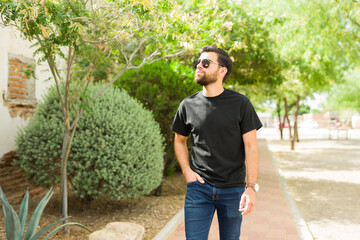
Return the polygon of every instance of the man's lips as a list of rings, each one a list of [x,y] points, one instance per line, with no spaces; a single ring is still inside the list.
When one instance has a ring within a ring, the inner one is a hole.
[[[203,73],[203,71],[198,70],[197,72],[196,70],[196,75],[201,74],[199,73]]]

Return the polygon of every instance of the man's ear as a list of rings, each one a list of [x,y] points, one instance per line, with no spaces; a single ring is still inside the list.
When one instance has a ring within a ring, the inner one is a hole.
[[[227,72],[227,68],[225,67],[221,67],[221,69],[219,73],[222,78],[224,78]]]

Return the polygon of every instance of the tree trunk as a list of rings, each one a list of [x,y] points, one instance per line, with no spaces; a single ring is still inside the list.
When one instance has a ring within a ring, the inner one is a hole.
[[[296,102],[295,116],[293,117],[295,117],[294,124],[294,135],[292,139],[291,140],[291,150],[294,150],[295,148],[295,142],[297,139],[298,135],[297,126],[298,118],[299,106],[300,97],[298,95]]]
[[[284,114],[282,122],[282,131],[283,131],[285,124],[286,119],[286,115]],[[282,132],[282,134],[283,134],[283,133]],[[283,140],[283,139],[282,138],[282,140]]]
[[[285,113],[285,117],[288,123],[289,133],[289,138],[291,141],[292,137],[291,125],[288,111],[289,111],[287,100],[286,96],[285,98],[284,96],[284,101]]]
[[[60,200],[61,206],[62,218],[66,218],[68,217],[68,203],[67,182],[67,158],[66,153],[68,152],[70,136],[70,129],[68,129],[66,125],[65,128],[63,139],[62,149],[61,166],[61,179],[60,181],[61,185],[60,189],[61,193],[61,202]],[[69,228],[65,228],[65,234],[69,234],[70,232]],[[64,220],[64,224],[68,222],[68,219]]]
[[[68,200],[67,183],[68,179],[67,178],[67,164],[73,139],[76,129],[77,124],[79,119],[77,118],[74,123],[74,125],[72,129],[71,129],[67,126],[65,126],[63,141],[62,149],[61,170],[61,177],[60,181],[61,185],[60,189],[61,193],[61,204],[62,218],[66,218],[68,217]],[[70,226],[66,226],[64,229],[65,235],[68,235],[70,232]],[[67,219],[62,223],[67,223],[68,221]]]
[[[282,141],[283,139],[283,127],[284,127],[283,123],[281,119],[281,105],[280,107],[281,101],[279,97],[279,100],[278,100],[276,108],[279,122],[280,137]]]
[[[297,136],[296,140],[299,144],[300,140],[299,139],[298,126],[296,126],[296,132]]]

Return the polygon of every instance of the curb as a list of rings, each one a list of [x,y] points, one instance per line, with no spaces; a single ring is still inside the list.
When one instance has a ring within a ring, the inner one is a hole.
[[[184,217],[184,209],[182,208],[164,227],[152,240],[166,240],[176,229]]]
[[[282,188],[285,195],[291,211],[296,227],[299,236],[301,240],[313,240],[315,239],[307,225],[305,221],[302,217],[300,212],[297,207],[296,203],[292,196],[284,178],[282,171],[278,165],[272,153],[269,148],[270,155],[274,165],[278,174],[278,178],[280,182]]]

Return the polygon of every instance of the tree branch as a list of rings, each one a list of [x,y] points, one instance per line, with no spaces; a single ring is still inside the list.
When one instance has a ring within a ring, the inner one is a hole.
[[[87,43],[93,44],[100,43],[104,43],[111,42],[117,39],[118,39],[118,38],[120,35],[121,34],[117,35],[114,37],[110,39],[94,40],[87,40],[83,39],[84,42]]]
[[[350,21],[357,26],[360,27],[360,23],[358,22],[350,16],[349,17]]]
[[[74,101],[77,96],[81,91],[86,81],[87,82],[89,78],[89,77],[92,73],[94,69],[96,66],[96,64],[93,64],[89,67],[90,69],[84,78],[80,86],[76,92],[69,101],[69,105]]]
[[[148,57],[144,58],[141,64],[136,66],[129,66],[128,69],[138,69],[142,67],[142,66],[146,64],[150,64],[156,61],[163,59],[170,59],[181,55],[187,52],[185,51],[180,51],[180,52],[162,57],[151,59],[154,56],[156,56],[160,54],[155,52],[157,52],[156,50],[153,54]]]
[[[141,64],[137,66],[129,66],[130,62],[131,63],[135,53],[137,52],[142,44],[143,43],[140,43],[137,49],[135,49],[131,56],[129,61],[119,73],[102,89],[96,94],[93,96],[92,100],[94,100],[99,96],[115,82],[126,70],[133,69],[137,69],[141,67],[146,64],[150,64],[163,58],[167,59],[170,58],[172,58],[183,54],[187,51],[181,51],[177,53],[173,54],[167,55],[166,56],[150,60],[151,61],[145,61],[147,60],[151,59],[150,58],[150,56],[155,56],[160,54],[155,52],[150,55],[149,57],[145,58]]]
[[[121,44],[120,49],[120,50],[125,59],[127,65],[129,62],[129,61],[126,55],[126,54],[123,49],[123,47]]]
[[[128,68],[128,64],[126,64],[122,70],[110,81],[107,85],[96,94],[92,97],[92,100],[94,100],[98,97],[107,89],[124,73]]]
[[[81,107],[81,105],[85,102],[86,98],[85,97],[81,100],[80,105],[80,111],[76,111],[76,117],[73,123],[71,124],[70,129],[76,128],[77,124],[84,112],[84,111]],[[85,94],[87,90],[90,83],[90,81],[86,81],[87,82],[84,92]],[[91,72],[89,72],[88,76],[91,76],[92,71],[95,67],[95,63],[93,68],[92,68]],[[90,102],[93,100],[88,101]]]
[[[53,62],[48,58],[47,57],[47,61],[50,69],[54,78],[55,83],[56,87],[60,100],[61,105],[63,110],[65,109],[65,106],[63,98],[61,94],[61,92],[59,84],[59,80],[57,78],[54,68],[55,68]],[[63,112],[64,114],[64,118],[65,116],[65,112]]]
[[[115,82],[128,68],[130,63],[131,64],[134,58],[136,53],[138,52],[145,41],[146,41],[147,37],[144,37],[140,42],[136,49],[134,50],[129,59],[124,67],[109,83],[102,89],[96,94],[93,96],[92,100],[96,99],[99,96]]]
[[[140,49],[143,44],[147,39],[147,37],[143,37],[145,38],[142,38],[138,46],[137,47],[130,56],[129,61],[130,64],[133,60],[135,55]]]

